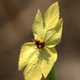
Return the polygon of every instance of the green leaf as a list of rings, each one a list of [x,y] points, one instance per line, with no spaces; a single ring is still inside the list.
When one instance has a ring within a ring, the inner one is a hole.
[[[48,47],[55,47],[61,40],[62,32],[63,26],[62,28],[63,24],[63,20],[61,18],[56,25],[56,26],[51,29],[48,30],[45,36],[45,40],[47,48]]]
[[[22,70],[28,63],[29,61],[35,53],[36,51],[36,50],[35,46],[33,42],[28,42],[30,43],[26,43],[22,46],[19,57],[19,63],[18,70]]]
[[[45,27],[50,28],[50,27],[54,27],[58,21],[59,17],[59,9],[58,2],[55,2],[55,3],[51,5],[47,11],[45,12],[44,17],[44,21]]]
[[[34,20],[32,28],[33,33],[34,37],[35,38],[39,38],[40,37],[41,39],[42,34],[41,34],[43,31],[43,21],[42,16],[40,11],[39,9]]]

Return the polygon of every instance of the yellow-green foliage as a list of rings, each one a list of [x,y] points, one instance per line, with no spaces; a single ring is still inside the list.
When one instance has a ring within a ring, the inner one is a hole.
[[[24,68],[25,68],[24,71],[24,76],[25,80],[40,80],[42,78],[42,74],[45,79],[49,73],[51,69],[54,65],[54,64],[57,59],[57,53],[54,47],[60,42],[61,38],[62,30],[63,20],[61,19],[59,19],[59,9],[58,2],[55,2],[55,3],[51,5],[47,11],[45,13],[43,17],[42,16],[40,11],[39,9],[34,20],[32,29],[34,37],[34,42],[30,42],[26,43],[22,46],[21,51],[19,57],[19,65],[18,69],[21,70]]]

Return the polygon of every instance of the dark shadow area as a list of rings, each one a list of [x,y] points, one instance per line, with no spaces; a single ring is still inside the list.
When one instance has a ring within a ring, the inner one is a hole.
[[[0,3],[1,4],[0,7],[1,11],[0,9],[0,27],[1,27],[10,21],[15,19],[18,14],[26,7],[28,7],[28,5],[33,1],[29,0],[8,0],[10,1],[5,0],[1,0]]]

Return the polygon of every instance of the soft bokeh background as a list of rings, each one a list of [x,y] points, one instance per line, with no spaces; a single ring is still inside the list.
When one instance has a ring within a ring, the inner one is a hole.
[[[31,29],[32,27],[32,23],[33,21],[38,8],[41,10],[42,14],[44,14],[44,13],[49,6],[54,2],[57,1],[57,0],[0,0],[0,80],[23,80],[23,74],[21,70],[20,72],[17,70],[18,66],[18,58],[20,50],[20,48],[22,45],[24,43],[28,41],[32,41],[33,37]],[[63,34],[61,43],[56,47],[56,48],[58,52],[58,59],[56,63],[56,70],[57,80],[80,80],[80,0],[58,0],[59,4],[60,6],[60,13],[62,18],[63,16],[64,23]]]

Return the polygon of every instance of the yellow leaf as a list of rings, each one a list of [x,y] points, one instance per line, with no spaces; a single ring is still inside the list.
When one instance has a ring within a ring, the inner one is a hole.
[[[39,52],[38,51],[36,52],[35,53],[29,62],[27,66],[24,70],[24,76],[25,80],[40,80],[42,76],[41,63],[38,58],[39,56]]]
[[[28,63],[31,58],[35,53],[36,51],[35,46],[33,42],[29,42],[27,43],[26,43],[22,46],[19,57],[19,61],[18,64],[19,62],[18,70],[22,70]]]
[[[41,34],[43,31],[43,19],[40,11],[39,9],[34,20],[32,27],[33,34],[35,39],[42,36],[42,34]]]
[[[46,28],[50,27],[54,27],[58,21],[59,17],[59,9],[58,2],[55,2],[55,3],[51,5],[47,11],[45,12],[44,17],[44,21],[45,27],[48,27]]]
[[[25,80],[40,80],[42,77],[42,75],[45,79],[49,73],[51,69],[54,65],[54,64],[57,59],[57,53],[54,47],[60,42],[61,38],[62,31],[63,21],[62,19],[59,19],[59,9],[58,2],[55,2],[55,3],[51,5],[47,11],[45,13],[43,19],[40,11],[39,9],[34,20],[32,29],[34,37],[34,42],[25,43],[22,47],[20,52],[19,59],[19,65],[18,69],[21,70],[24,68],[24,76]]]
[[[55,47],[61,40],[62,32],[63,26],[62,28],[63,24],[63,20],[61,18],[56,25],[56,26],[49,30],[47,32],[45,36],[45,40],[47,47]]]
[[[57,53],[55,49],[56,48],[47,48],[45,47],[44,49],[40,51],[40,56],[39,56],[41,59],[41,64],[42,62],[41,66],[42,70],[41,68],[42,72],[43,75],[45,79],[49,73],[51,69],[54,65],[54,64],[57,59]]]

